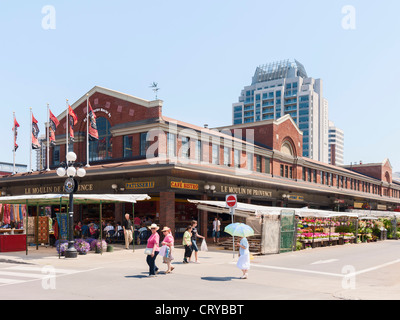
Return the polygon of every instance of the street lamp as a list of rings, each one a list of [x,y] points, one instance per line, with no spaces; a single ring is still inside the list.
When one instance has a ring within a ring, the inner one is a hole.
[[[74,246],[73,229],[73,194],[77,191],[78,187],[78,183],[74,177],[76,176],[83,178],[86,174],[86,170],[81,167],[77,169],[73,166],[77,158],[76,154],[73,152],[69,152],[67,155],[67,162],[63,167],[62,165],[55,171],[59,177],[64,177],[66,174],[68,178],[65,180],[64,187],[65,192],[69,194],[69,219],[68,242],[68,248],[65,253],[65,258],[77,258],[77,252]]]

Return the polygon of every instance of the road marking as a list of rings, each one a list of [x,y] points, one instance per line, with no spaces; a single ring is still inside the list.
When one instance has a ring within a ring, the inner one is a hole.
[[[58,278],[70,275],[81,273],[89,272],[101,269],[103,269],[103,267],[96,268],[84,270],[75,270],[57,269],[54,267],[47,265],[41,267],[25,266],[15,266],[7,268],[0,269],[0,276],[5,276],[4,278],[0,278],[0,287],[14,284],[18,284],[47,279],[52,278]],[[46,270],[46,267],[50,267],[54,268],[54,275],[48,274],[49,270]],[[19,271],[45,271],[41,274],[36,273],[18,272]],[[29,279],[20,280],[17,278],[27,278]],[[2,271],[4,270],[13,270],[11,271]]]
[[[272,269],[286,271],[298,272],[323,275],[337,277],[350,277],[369,272],[377,270],[397,263],[400,263],[400,259],[399,259],[389,262],[373,267],[361,270],[353,273],[343,274],[332,273],[319,271],[300,269],[283,267],[275,266],[261,265],[255,264],[251,264],[251,267],[255,267],[268,269]],[[236,264],[233,262],[229,263],[232,264]]]
[[[347,276],[355,276],[363,273],[367,273],[368,272],[377,270],[394,264],[399,263],[400,263],[400,259],[398,259],[391,262],[386,262],[388,263],[383,264],[373,267],[358,271],[354,273],[347,274]]]
[[[261,265],[257,265],[251,264],[251,267],[256,267],[269,269],[273,269],[287,271],[292,271],[297,272],[308,273],[324,275],[332,276],[337,277],[341,277],[345,276],[342,274],[338,274],[325,272],[309,270],[299,269],[282,267],[272,266]]]
[[[0,283],[13,284],[24,282],[26,282],[22,280],[10,279],[0,278]]]
[[[312,265],[325,264],[335,262],[340,260],[337,259],[332,259],[328,260],[323,260],[317,261],[313,263],[310,264]]]
[[[4,268],[3,270],[8,270],[27,271],[37,271],[41,272],[45,269],[44,268],[48,266],[54,268],[54,272],[56,273],[69,274],[73,274],[78,272],[80,271],[74,270],[58,269],[58,268],[48,265],[46,266],[39,267],[27,266],[16,266]]]

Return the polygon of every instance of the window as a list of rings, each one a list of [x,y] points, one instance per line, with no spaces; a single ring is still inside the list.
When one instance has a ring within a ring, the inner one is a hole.
[[[265,167],[264,172],[266,173],[270,173],[270,158],[265,157],[264,160],[265,158],[265,164],[264,169]]]
[[[228,147],[224,146],[224,165],[226,166],[230,166],[231,164],[231,149]]]
[[[280,167],[280,176],[283,177],[284,177],[284,165],[281,164]]]
[[[172,133],[168,133],[167,136],[167,153],[168,157],[175,157],[176,155],[176,135]]]
[[[212,164],[219,164],[219,145],[215,144],[212,144]]]
[[[262,172],[262,165],[261,160],[262,162],[262,157],[260,155],[256,155],[256,171],[258,172]]]
[[[181,156],[184,158],[189,159],[190,157],[190,139],[187,137],[182,137],[181,143],[182,141],[181,152]]]
[[[140,155],[145,157],[147,149],[148,145],[147,140],[147,133],[140,133]]]
[[[288,178],[288,166],[285,166],[285,177]]]
[[[251,171],[253,171],[254,166],[253,165],[253,154],[251,153],[247,153],[247,169]]]
[[[110,123],[107,119],[103,117],[99,117],[96,121],[99,136],[99,140],[89,141],[89,155],[90,161],[100,161],[110,159],[112,158],[112,137],[110,129],[111,127]]]
[[[60,163],[60,146],[56,145],[55,147],[54,145],[53,152],[53,164],[54,166],[58,166]]]
[[[234,152],[234,167],[236,168],[240,168],[240,150],[235,149]]]
[[[195,152],[195,159],[199,162],[203,161],[202,160],[202,144],[201,140],[197,140]]]
[[[131,136],[124,136],[123,145],[123,157],[126,158],[131,158],[133,155],[132,142],[133,144],[133,137]]]

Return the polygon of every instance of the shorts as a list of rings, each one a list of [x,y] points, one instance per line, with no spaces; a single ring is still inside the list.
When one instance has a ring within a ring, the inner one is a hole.
[[[198,252],[199,250],[197,246],[197,244],[195,240],[192,240],[192,251],[194,251]]]
[[[213,230],[212,233],[212,237],[214,238],[217,237],[215,238],[220,238],[220,231],[217,231]]]

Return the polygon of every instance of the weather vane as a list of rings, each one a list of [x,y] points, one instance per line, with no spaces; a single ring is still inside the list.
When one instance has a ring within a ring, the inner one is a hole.
[[[158,86],[158,83],[154,82],[153,82],[150,87],[150,88],[154,88],[152,90],[154,91],[156,96],[156,100],[158,100],[157,94],[160,89]]]

